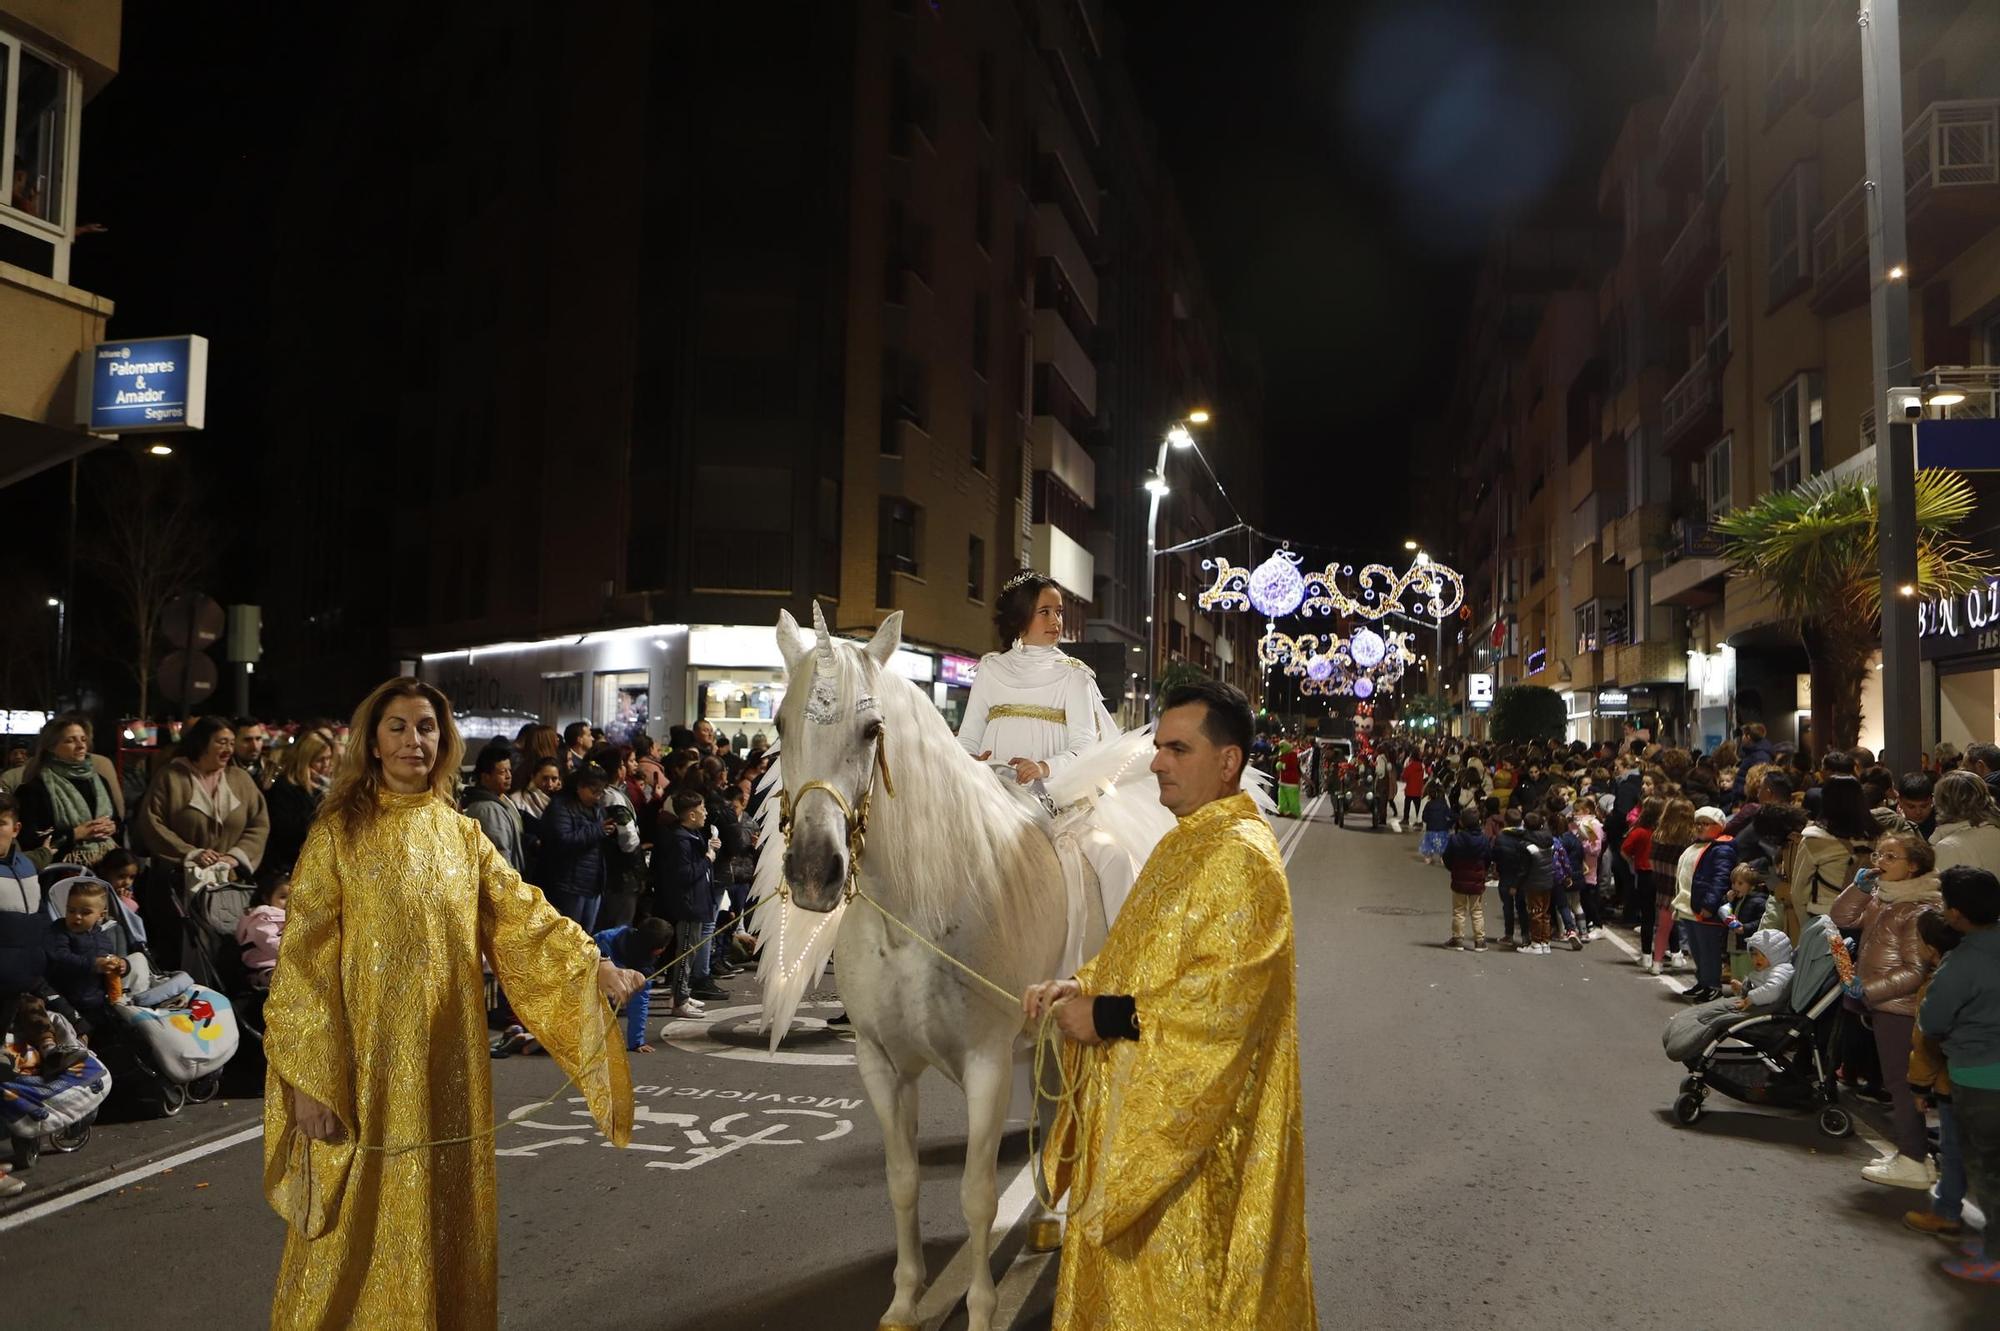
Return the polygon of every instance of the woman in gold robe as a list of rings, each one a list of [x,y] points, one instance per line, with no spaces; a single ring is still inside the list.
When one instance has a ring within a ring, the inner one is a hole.
[[[474,821],[458,813],[453,800],[463,748],[443,694],[407,677],[383,684],[356,710],[350,747],[295,867],[287,924],[266,1011],[265,1193],[288,1227],[272,1316],[274,1328],[491,1327],[497,1323],[497,1220],[492,1106],[481,953],[487,955],[519,1017],[581,1089],[600,1128],[618,1146],[628,1142],[634,1107],[623,1037],[605,999],[624,1000],[643,979],[600,958],[590,938],[509,868]]]

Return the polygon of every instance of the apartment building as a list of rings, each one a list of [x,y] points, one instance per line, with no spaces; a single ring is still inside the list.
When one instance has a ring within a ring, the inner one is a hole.
[[[1599,178],[1599,213],[1620,226],[1620,251],[1599,279],[1597,352],[1565,387],[1571,407],[1585,416],[1594,397],[1598,430],[1568,467],[1572,602],[1567,674],[1537,674],[1522,655],[1520,677],[1569,689],[1573,733],[1582,739],[1635,728],[1710,748],[1738,722],[1763,721],[1776,739],[1798,741],[1809,718],[1803,650],[1766,595],[1729,572],[1708,526],[1717,514],[1829,470],[1871,470],[1875,437],[1859,36],[1854,5],[1838,0],[1736,4],[1713,0],[1661,0],[1655,45],[1666,93],[1631,105]],[[1959,0],[1913,0],[1901,8],[1909,258],[1908,281],[1916,378],[1963,385],[1965,400],[1934,415],[1993,418],[2000,356],[2000,13]],[[1927,728],[1954,738],[1993,737],[1995,661],[1977,634],[1929,629],[1924,646]],[[1864,690],[1863,742],[1880,747],[1877,683]],[[1587,707],[1583,681],[1597,682]]]
[[[122,7],[118,0],[5,0],[0,5],[0,168],[0,277],[0,487],[64,462],[97,445],[78,416],[77,374],[81,356],[103,337],[113,301],[71,285],[70,259],[77,232],[76,201],[81,162],[81,108],[111,81],[119,66]]]

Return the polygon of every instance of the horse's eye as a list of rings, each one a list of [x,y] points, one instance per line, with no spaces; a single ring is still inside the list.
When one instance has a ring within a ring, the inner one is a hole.
[[[879,738],[884,729],[882,720],[878,717],[869,720],[864,727],[864,738],[870,740]]]

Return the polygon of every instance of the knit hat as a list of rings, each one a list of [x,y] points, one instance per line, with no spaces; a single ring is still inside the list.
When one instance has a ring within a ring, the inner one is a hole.
[[[1709,821],[1725,826],[1728,820],[1726,815],[1719,807],[1711,805],[1704,805],[1696,810],[1694,814],[1694,822]]]
[[[1786,933],[1777,929],[1762,929],[1752,934],[1748,941],[1748,946],[1751,951],[1763,954],[1774,968],[1791,960],[1792,946]]]

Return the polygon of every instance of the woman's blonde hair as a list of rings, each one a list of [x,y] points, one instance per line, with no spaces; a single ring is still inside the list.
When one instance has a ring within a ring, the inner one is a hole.
[[[310,767],[320,756],[331,752],[331,745],[325,737],[317,732],[305,732],[283,751],[280,760],[280,773],[299,789],[311,791],[313,784]]]
[[[1654,832],[1654,842],[1672,845],[1685,845],[1693,842],[1695,838],[1695,804],[1684,798],[1673,798],[1666,801],[1665,806]]]
[[[431,704],[439,724],[439,745],[429,782],[432,796],[455,807],[465,743],[456,727],[449,699],[432,684],[410,677],[397,677],[378,686],[358,705],[351,722],[350,739],[322,808],[322,816],[335,820],[349,836],[366,827],[378,810],[382,783],[380,762],[373,753],[375,732],[390,702],[405,698],[419,698]]]
[[[1984,780],[1968,771],[1954,770],[1939,777],[1934,788],[1934,811],[1939,823],[1967,823],[1975,826],[1990,824],[2000,820],[2000,813]]]

